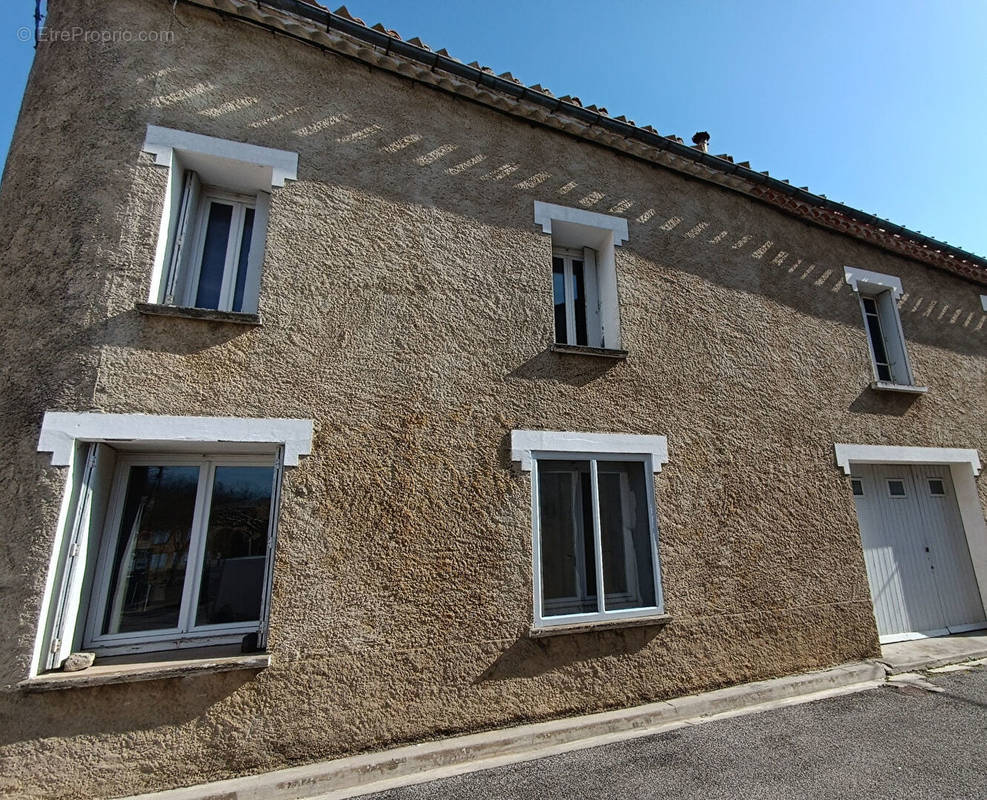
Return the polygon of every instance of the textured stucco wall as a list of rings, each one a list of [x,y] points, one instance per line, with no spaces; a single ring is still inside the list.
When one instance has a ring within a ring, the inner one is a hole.
[[[33,695],[10,691],[0,694],[1,787],[17,797],[108,796],[214,779],[455,732],[630,704],[874,655],[876,635],[852,499],[833,457],[833,442],[987,448],[987,317],[978,304],[982,287],[783,215],[765,205],[212,13],[160,0],[51,2],[52,25],[176,31],[174,45],[57,43],[40,47],[0,196],[0,294],[5,385],[0,400],[0,542],[0,639],[0,683],[10,686],[27,675],[64,477],[35,447],[44,409],[314,418],[314,453],[286,472],[271,624],[273,666],[257,675],[237,673]],[[524,634],[531,618],[530,478],[508,462],[512,427],[666,434],[672,458],[656,478],[663,585],[671,625],[530,641]],[[274,192],[257,328],[140,316],[133,304],[146,300],[166,174],[139,150],[148,123],[298,151],[299,179]],[[625,363],[552,355],[551,242],[532,222],[535,199],[620,214],[629,219],[630,240],[616,252]],[[923,398],[876,396],[856,297],[843,282],[844,263],[900,276],[907,292],[901,315],[917,380],[931,389]]]

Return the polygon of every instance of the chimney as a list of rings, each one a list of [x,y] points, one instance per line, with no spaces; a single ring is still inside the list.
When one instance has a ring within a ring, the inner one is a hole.
[[[708,143],[710,139],[710,134],[704,130],[699,132],[695,133],[692,139],[695,148],[704,153],[708,153]]]

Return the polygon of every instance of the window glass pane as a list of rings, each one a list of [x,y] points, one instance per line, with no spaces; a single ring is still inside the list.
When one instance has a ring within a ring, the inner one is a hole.
[[[851,479],[852,493],[856,496],[862,496],[864,493],[863,489],[862,480],[858,479]]]
[[[941,496],[945,495],[944,481],[942,479],[932,478],[928,481],[930,490],[930,494],[934,496]]]
[[[903,481],[899,480],[888,480],[889,495],[893,497],[906,497],[905,485]]]
[[[556,461],[542,460],[538,462],[540,536],[543,613],[545,617],[597,611],[595,562],[593,536],[591,489],[588,461]]]
[[[217,466],[215,471],[195,625],[205,625],[258,620],[265,567],[273,475],[273,467],[241,466]]]
[[[863,301],[865,312],[865,319],[874,354],[879,380],[891,381],[891,375],[885,346],[876,305],[874,298],[864,297]]]
[[[598,466],[598,480],[603,562],[605,610],[656,607],[653,552],[646,480],[643,462],[617,462],[599,461]]]
[[[232,308],[233,311],[242,311],[243,305],[243,298],[246,280],[251,238],[253,230],[255,211],[248,207],[245,211],[243,231],[241,238]]]
[[[112,564],[106,610],[102,627],[103,635],[174,628],[178,626],[200,468],[193,466],[132,466],[129,472],[122,517]]]
[[[584,265],[582,260],[572,260],[573,274],[573,290],[575,325],[576,344],[584,346],[588,344],[586,316],[586,305],[584,271]]]
[[[195,306],[199,308],[218,309],[220,300],[226,256],[232,221],[233,205],[211,201],[207,219],[207,225],[196,297]]]
[[[553,290],[555,325],[555,339],[557,343],[568,344],[566,321],[565,292],[564,263],[563,258],[553,257]]]

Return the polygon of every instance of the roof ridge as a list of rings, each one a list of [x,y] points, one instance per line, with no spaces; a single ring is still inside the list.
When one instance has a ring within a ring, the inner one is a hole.
[[[975,277],[961,266],[970,263],[978,272],[976,279],[987,283],[987,258],[844,204],[829,200],[825,194],[810,192],[807,187],[794,188],[787,179],[772,178],[767,171],[754,171],[748,161],[736,162],[730,154],[715,156],[686,144],[680,136],[660,134],[652,125],[639,125],[623,116],[612,117],[605,107],[583,104],[579,97],[568,95],[557,97],[548,89],[538,84],[527,86],[509,72],[496,75],[494,70],[475,61],[466,64],[450,55],[445,48],[435,52],[417,36],[407,40],[381,23],[369,26],[361,19],[353,16],[344,5],[332,12],[315,0],[252,0],[256,3],[313,21],[321,14],[327,30],[351,35],[375,45],[383,46],[376,36],[422,51],[419,58],[411,52],[398,52],[389,44],[386,49],[391,56],[404,55],[430,65],[432,70],[443,69],[461,78],[463,69],[476,72],[476,85],[488,90],[500,91],[517,101],[528,100],[541,105],[552,102],[550,114],[562,112],[590,125],[606,123],[606,128],[624,138],[652,146],[753,184],[745,191],[790,212],[863,239],[968,277]],[[839,218],[849,218],[872,228],[874,233],[886,234],[884,241],[876,241],[873,235],[850,230]],[[802,203],[821,207],[823,213],[809,214],[797,210]],[[903,247],[896,241],[904,238],[910,239],[914,247]],[[735,182],[716,182],[720,185],[740,191]],[[183,0],[196,4],[214,3],[218,0]],[[677,169],[674,165],[658,161],[668,168]]]

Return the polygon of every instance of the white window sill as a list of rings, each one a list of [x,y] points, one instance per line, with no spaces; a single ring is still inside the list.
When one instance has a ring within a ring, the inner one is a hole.
[[[882,381],[875,381],[870,384],[871,388],[876,391],[884,391],[911,394],[924,394],[928,392],[928,387],[924,387],[912,385],[905,385]]]
[[[262,322],[259,314],[184,307],[153,303],[141,303],[136,304],[137,311],[144,315],[178,317],[188,319],[256,326],[260,326]]]
[[[270,653],[241,653],[238,648],[226,647],[147,654],[134,656],[97,658],[96,663],[87,669],[74,672],[50,672],[19,682],[16,688],[28,692],[39,692],[185,677],[200,674],[225,672],[239,670],[262,670],[271,664]]]
[[[554,343],[551,348],[552,352],[563,354],[587,356],[626,360],[628,356],[628,351],[618,349],[602,348],[558,343]]]
[[[648,627],[662,626],[669,623],[672,618],[669,614],[654,614],[649,616],[616,618],[609,620],[603,620],[554,625],[532,626],[528,632],[529,638],[541,638],[564,635],[576,634],[621,628]]]

